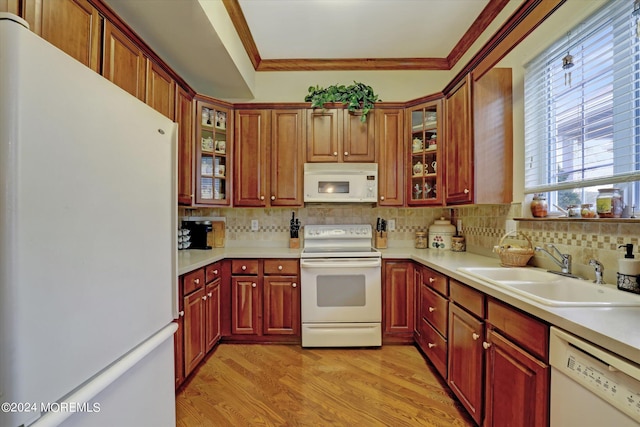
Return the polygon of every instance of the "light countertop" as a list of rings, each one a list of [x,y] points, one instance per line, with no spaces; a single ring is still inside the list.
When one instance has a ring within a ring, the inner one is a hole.
[[[634,362],[640,365],[640,307],[557,307],[544,305],[501,287],[481,280],[456,270],[460,267],[499,267],[499,259],[466,252],[441,251],[430,249],[405,248],[381,249],[383,259],[413,260],[470,286],[488,295],[505,302],[530,314]],[[301,249],[295,249],[272,247],[235,247],[209,250],[196,250],[178,251],[178,273],[181,275],[214,262],[227,258],[299,258]]]

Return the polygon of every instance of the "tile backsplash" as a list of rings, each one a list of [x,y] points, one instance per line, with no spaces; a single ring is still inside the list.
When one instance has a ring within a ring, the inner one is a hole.
[[[396,229],[388,233],[388,247],[412,247],[416,231],[427,231],[430,224],[441,217],[452,218],[454,224],[461,219],[468,252],[497,257],[492,251],[506,231],[506,220],[522,216],[520,203],[494,205],[469,205],[451,208],[383,208],[357,204],[336,206],[330,205],[320,205],[301,208],[200,208],[196,209],[180,208],[179,216],[220,216],[226,218],[226,246],[246,246],[248,241],[253,246],[274,246],[287,247],[289,238],[289,222],[293,211],[303,224],[328,224],[367,223],[375,226],[376,218],[395,219]],[[604,277],[607,283],[616,283],[617,260],[623,256],[623,249],[617,249],[620,244],[633,243],[635,252],[639,258],[638,247],[640,233],[640,223],[631,222],[611,223],[568,221],[525,221],[517,221],[517,229],[527,235],[534,245],[541,246],[552,242],[561,251],[572,255],[574,273],[586,278],[594,278],[593,268],[588,265],[589,259],[596,258],[605,265]],[[556,265],[544,254],[537,252],[529,264],[556,270]],[[251,231],[251,222],[258,219],[259,231]],[[514,240],[525,246],[527,241],[520,237]]]

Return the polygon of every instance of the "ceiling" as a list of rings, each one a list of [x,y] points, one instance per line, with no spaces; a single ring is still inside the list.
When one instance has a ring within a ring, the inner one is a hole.
[[[145,42],[197,92],[224,98],[251,98],[251,73],[267,71],[334,70],[450,70],[510,0],[104,0]]]

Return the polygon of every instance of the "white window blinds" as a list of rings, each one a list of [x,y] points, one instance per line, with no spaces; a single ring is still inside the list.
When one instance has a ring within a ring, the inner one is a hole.
[[[525,193],[531,193],[589,187],[640,180],[638,127],[640,123],[640,56],[637,17],[632,15],[633,2],[628,0],[615,0],[608,3],[584,22],[569,32],[525,67]],[[573,67],[563,69],[563,59],[570,60],[566,55],[571,55]]]

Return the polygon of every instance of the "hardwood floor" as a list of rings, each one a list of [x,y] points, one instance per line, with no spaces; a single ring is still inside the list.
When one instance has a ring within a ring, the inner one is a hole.
[[[255,345],[221,344],[176,397],[177,425],[186,427],[205,426],[340,426],[471,426],[472,422],[441,380],[415,347],[387,345],[379,349],[304,349],[296,345]]]

